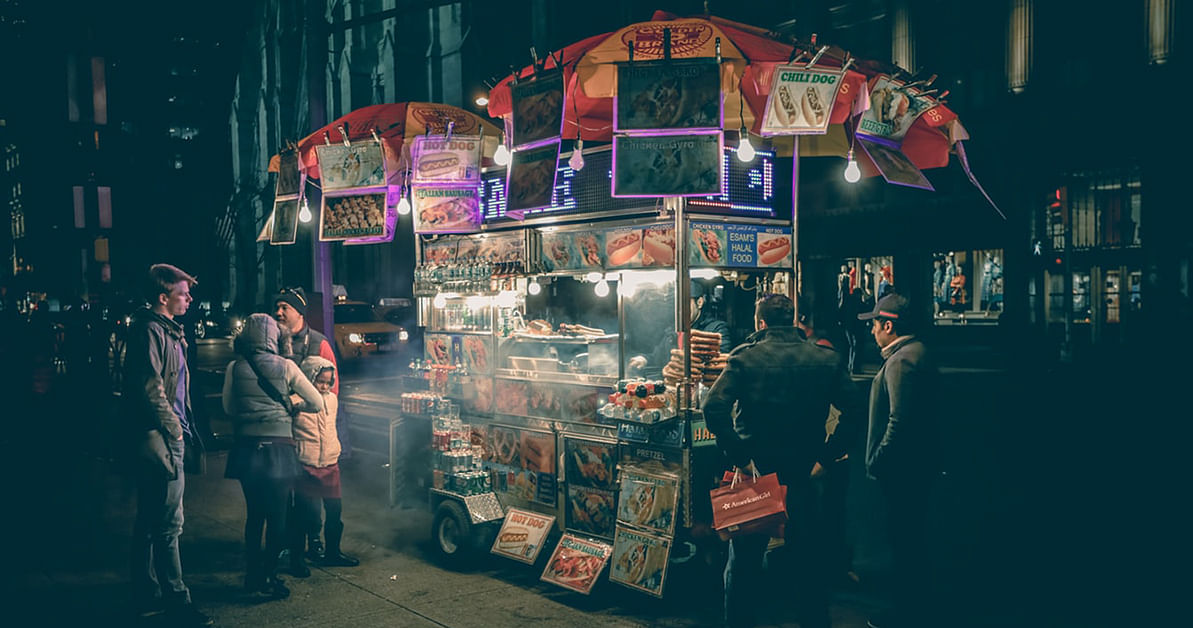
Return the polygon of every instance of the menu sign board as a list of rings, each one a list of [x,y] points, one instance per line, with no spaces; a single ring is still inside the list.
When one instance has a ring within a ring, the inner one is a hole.
[[[414,228],[416,233],[454,233],[478,231],[481,220],[478,188],[474,186],[460,187],[428,186],[414,185],[411,189],[411,193],[414,216]]]
[[[270,243],[275,245],[284,244],[293,244],[296,240],[296,236],[299,208],[299,200],[296,198],[291,200],[275,200],[273,216],[273,226],[270,238]]]
[[[618,66],[614,127],[615,132],[722,129],[722,97],[720,89],[720,66],[712,59],[692,59],[679,61],[624,63]]]
[[[596,580],[603,570],[612,553],[612,546],[564,533],[552,554],[541,576],[543,580],[583,594],[589,594]]]
[[[860,143],[882,174],[885,180],[889,183],[930,190],[935,189],[923,174],[901,150],[859,138]]]
[[[664,224],[634,228],[620,228],[590,231],[572,231],[568,232],[542,231],[542,263],[547,272],[645,267],[669,267],[675,264],[675,248],[674,225]]]
[[[533,564],[542,549],[542,545],[554,523],[556,517],[510,508],[507,512],[504,522],[491,549],[491,553],[503,556],[529,564]]]
[[[516,151],[512,154],[506,186],[507,198],[506,213],[547,207],[551,206],[557,168],[560,145],[558,140],[542,146]]]
[[[825,134],[831,114],[844,74],[841,70],[807,69],[796,66],[779,66],[775,71],[761,129],[762,135],[780,135]]]
[[[856,135],[895,146],[899,146],[910,128],[920,116],[938,106],[937,102],[929,96],[923,96],[918,89],[905,87],[904,83],[885,75],[880,75],[874,79],[870,89],[870,108],[863,112],[856,127]]]
[[[470,440],[480,447],[485,467],[495,472],[494,490],[504,503],[525,504],[534,501],[551,505],[557,503],[553,483],[549,491],[539,489],[545,481],[553,482],[555,475],[555,438],[551,433],[497,425],[473,424]]]
[[[742,267],[753,268],[776,267],[793,267],[792,235],[790,227],[691,222],[689,246],[691,250],[689,262],[692,267]]]
[[[543,74],[532,80],[519,82],[511,85],[513,141],[515,147],[524,147],[558,139],[562,136],[563,116],[563,77],[561,72],[552,72],[547,74]]]
[[[603,232],[564,232],[544,231],[542,235],[542,260],[544,268],[549,272],[568,270],[591,270],[603,268],[604,236]]]
[[[614,541],[610,574],[610,580],[658,597],[662,596],[672,539],[618,526]]]
[[[722,193],[722,132],[715,132],[658,136],[613,136],[613,176],[612,197],[700,196],[718,195]]]
[[[276,184],[275,199],[297,198],[300,194],[302,183],[305,178],[305,173],[301,173],[298,166],[297,151],[283,151],[280,156],[278,175]]]
[[[605,490],[580,486],[568,485],[565,528],[600,537],[612,538],[615,525],[615,493],[611,490]]]
[[[320,217],[320,240],[327,241],[385,235],[386,211],[386,192],[383,190],[370,193],[335,196],[323,195]]]
[[[673,535],[676,522],[676,509],[679,481],[677,477],[649,473],[633,467],[623,467],[621,474],[617,516],[618,522],[641,528],[646,528],[663,535]]]
[[[414,184],[435,183],[478,183],[480,179],[481,136],[453,136],[449,139],[443,136],[420,136],[415,138],[413,150],[412,180]]]
[[[320,145],[316,146],[316,153],[320,168],[321,187],[324,193],[333,191],[374,187],[386,184],[385,160],[381,144],[376,142],[360,142],[347,146],[340,144]]]

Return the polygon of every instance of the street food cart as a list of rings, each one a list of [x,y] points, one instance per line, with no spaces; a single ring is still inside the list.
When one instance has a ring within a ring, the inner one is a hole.
[[[725,363],[714,338],[691,330],[690,278],[714,281],[741,298],[724,298],[725,303],[742,303],[737,320],[752,321],[754,294],[792,292],[793,251],[790,213],[777,208],[774,154],[761,152],[751,164],[743,164],[724,148],[725,193],[711,198],[613,198],[609,194],[610,149],[586,151],[587,169],[580,174],[560,160],[560,174],[570,186],[551,210],[513,220],[503,217],[499,178],[482,180],[486,218],[479,233],[420,236],[414,286],[425,340],[422,358],[412,361],[390,467],[401,485],[429,485],[435,547],[449,559],[489,550],[516,558],[539,553],[545,538],[527,548],[526,532],[497,533],[510,510],[552,519],[553,530],[593,542],[614,544],[621,537],[667,549],[683,543],[685,552],[696,551],[691,538],[709,523],[707,481],[722,471],[720,457],[703,423],[699,401]],[[667,551],[652,574],[613,553],[612,578],[661,596]],[[430,456],[414,451],[431,443]]]

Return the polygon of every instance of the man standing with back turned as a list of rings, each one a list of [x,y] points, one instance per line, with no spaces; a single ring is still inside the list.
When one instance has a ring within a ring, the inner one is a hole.
[[[754,465],[759,473],[777,473],[780,483],[787,487],[786,561],[770,561],[771,580],[778,583],[794,583],[798,617],[802,628],[826,628],[830,626],[827,554],[824,546],[816,487],[811,478],[843,455],[846,429],[857,422],[861,410],[850,379],[835,351],[803,339],[794,326],[794,303],[785,295],[771,294],[757,301],[755,316],[756,331],[729,355],[727,366],[712,388],[703,409],[707,425],[729,462],[745,470]],[[753,625],[769,535],[742,535],[731,539],[725,574],[725,622],[732,627]],[[831,403],[842,411],[838,430],[826,441],[825,422]]]
[[[183,326],[175,319],[185,314],[191,302],[190,288],[197,283],[192,276],[169,264],[155,264],[147,272],[145,291],[149,307],[135,313],[128,337],[124,370],[123,410],[136,443],[134,465],[137,484],[137,510],[132,547],[132,571],[134,602],[143,617],[165,610],[173,626],[208,626],[214,622],[195,608],[183,578],[178,545],[183,523],[183,499],[186,473],[198,473],[202,471],[203,447],[191,410]]]
[[[868,620],[871,628],[921,628],[929,625],[923,595],[928,583],[927,516],[933,479],[938,470],[934,397],[938,389],[938,372],[931,355],[923,343],[910,333],[907,318],[910,311],[906,297],[893,293],[880,298],[873,311],[858,315],[858,320],[871,321],[871,332],[885,361],[872,382],[865,463],[868,475],[879,482],[886,501],[888,534],[892,549],[894,609],[888,616]]]

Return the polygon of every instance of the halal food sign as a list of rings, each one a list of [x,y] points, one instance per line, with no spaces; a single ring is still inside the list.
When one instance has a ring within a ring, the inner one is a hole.
[[[480,136],[454,136],[447,138],[440,136],[421,136],[416,138],[413,151],[414,161],[412,177],[415,184],[432,183],[478,183],[480,176],[480,160],[481,140]]]
[[[762,135],[782,135],[825,134],[831,114],[838,92],[848,88],[843,79],[844,73],[838,70],[806,69],[795,66],[781,66],[775,70],[765,116],[761,129]]]

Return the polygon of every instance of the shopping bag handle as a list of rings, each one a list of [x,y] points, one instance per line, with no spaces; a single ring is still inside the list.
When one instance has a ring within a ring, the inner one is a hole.
[[[752,458],[747,467],[751,471],[753,480],[757,481],[760,476]],[[733,479],[730,486],[735,487],[740,479],[741,471],[741,467],[735,466]]]

